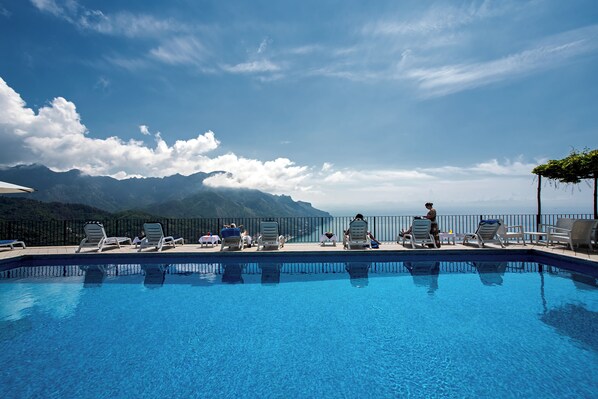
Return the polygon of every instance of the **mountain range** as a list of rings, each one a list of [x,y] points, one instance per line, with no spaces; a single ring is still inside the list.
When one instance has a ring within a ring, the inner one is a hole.
[[[111,213],[150,215],[169,218],[251,217],[287,217],[308,216],[329,217],[329,213],[314,208],[310,203],[294,200],[288,195],[274,195],[251,189],[214,188],[204,185],[202,181],[216,173],[197,173],[187,176],[178,174],[162,178],[132,178],[120,180],[105,176],[90,176],[76,169],[65,172],[55,172],[42,165],[34,164],[0,168],[0,180],[33,188],[35,192],[28,194],[10,194],[12,200],[21,197],[46,203],[58,203],[81,204]],[[15,204],[23,201],[5,201],[0,204],[10,204],[16,213]],[[34,201],[26,205],[31,206]]]

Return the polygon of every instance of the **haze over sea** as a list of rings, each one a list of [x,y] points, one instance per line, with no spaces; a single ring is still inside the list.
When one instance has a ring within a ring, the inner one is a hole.
[[[158,177],[199,172],[219,172],[204,182],[213,187],[251,188],[274,194],[285,194],[337,215],[369,214],[388,215],[424,213],[423,203],[433,201],[440,214],[536,213],[536,182],[530,170],[547,160],[563,158],[573,149],[597,148],[598,129],[598,7],[595,0],[556,0],[374,1],[307,0],[296,2],[233,0],[229,1],[87,0],[0,1],[0,166],[39,163],[58,171],[78,169],[90,174],[116,177]],[[544,184],[542,195],[543,213],[592,213],[592,190],[584,181],[579,186],[555,189]]]

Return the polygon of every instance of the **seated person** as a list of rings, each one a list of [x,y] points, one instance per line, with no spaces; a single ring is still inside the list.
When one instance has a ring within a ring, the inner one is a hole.
[[[436,242],[437,247],[440,247],[439,230],[438,224],[436,220],[437,212],[433,207],[433,203],[427,202],[425,205],[426,209],[428,209],[428,213],[422,217],[431,221],[431,229],[430,233],[433,235]],[[402,237],[406,234],[410,234],[412,230],[411,225],[407,231],[402,230],[399,234],[400,237]],[[418,218],[420,217],[415,217]]]
[[[376,248],[381,244],[374,236],[369,230],[367,233],[368,238],[371,240],[372,247]],[[348,239],[349,232],[349,228],[347,228],[343,233],[343,246],[346,247]],[[349,224],[349,226],[355,221],[357,220],[366,221],[361,213],[357,213],[355,217]]]
[[[243,243],[245,246],[250,248],[252,245],[252,238],[251,236],[246,229],[244,229],[241,235],[242,239],[243,239]]]

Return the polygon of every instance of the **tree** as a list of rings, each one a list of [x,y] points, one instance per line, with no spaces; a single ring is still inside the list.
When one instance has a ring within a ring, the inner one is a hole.
[[[540,192],[541,176],[559,183],[570,184],[577,184],[584,180],[592,179],[594,188],[593,199],[593,208],[594,218],[598,219],[597,195],[598,163],[598,149],[591,150],[587,149],[581,152],[572,150],[569,156],[560,160],[550,160],[546,163],[538,166],[531,171],[538,176],[538,223],[539,223],[541,207],[540,200]]]

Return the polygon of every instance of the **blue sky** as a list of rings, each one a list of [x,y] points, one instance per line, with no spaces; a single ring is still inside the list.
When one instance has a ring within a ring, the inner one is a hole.
[[[0,0],[0,165],[39,162],[59,171],[77,168],[94,175],[110,175],[118,178],[224,171],[206,183],[214,186],[249,187],[276,194],[287,194],[339,215],[358,212],[385,214],[424,211],[422,203],[432,200],[443,213],[532,212],[535,208],[535,184],[531,169],[540,162],[566,156],[571,149],[597,148],[598,138],[598,4],[595,0],[467,1],[171,1]],[[591,211],[591,189],[583,183],[573,188],[544,188],[545,211]]]

